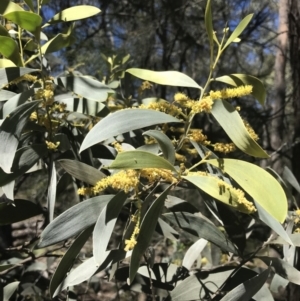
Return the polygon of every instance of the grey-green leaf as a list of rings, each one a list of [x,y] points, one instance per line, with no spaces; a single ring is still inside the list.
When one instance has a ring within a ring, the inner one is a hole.
[[[177,123],[181,121],[171,116],[164,113],[153,110],[141,109],[128,109],[126,110],[121,110],[109,115],[96,124],[92,129],[86,136],[81,146],[80,151],[81,152],[86,149],[109,138],[138,129],[146,127],[157,124],[170,123]]]
[[[38,247],[40,248],[55,244],[62,241],[67,239],[77,234],[81,231],[96,223],[100,213],[106,205],[115,195],[102,195],[87,200],[80,203],[72,207],[54,219],[44,230],[41,235],[40,241]]]
[[[75,160],[65,159],[64,159],[57,161],[61,164],[65,171],[77,179],[91,185],[94,185],[103,178],[105,177],[105,174],[103,173],[97,169],[84,163]]]
[[[248,132],[239,114],[233,106],[224,100],[215,100],[211,113],[222,127],[236,146],[241,150],[247,154],[257,157],[264,158],[268,158],[268,155],[253,139]]]
[[[147,135],[152,137],[156,139],[159,144],[165,158],[166,159],[172,164],[174,164],[175,160],[175,150],[173,145],[171,141],[168,137],[168,136],[163,133],[163,132],[156,130],[151,130],[144,132],[143,135]]]
[[[158,168],[167,169],[172,171],[177,172],[174,166],[168,161],[156,155],[149,152],[135,150],[133,151],[128,151],[119,153],[116,158],[113,162],[109,167],[111,169],[132,169],[153,168]]]
[[[145,215],[141,223],[139,235],[137,240],[137,244],[134,247],[131,258],[130,264],[129,275],[129,280],[131,284],[138,270],[140,264],[140,260],[142,256],[146,250],[150,242],[163,206],[168,193],[172,186],[170,186],[163,191],[155,201],[154,201]]]
[[[3,301],[7,301],[11,300],[11,297],[18,287],[20,282],[18,281],[14,282],[13,282],[6,285],[3,289]]]
[[[174,213],[167,213],[163,215],[174,225],[178,225],[182,229],[187,232],[200,238],[205,239],[213,243],[221,248],[222,250],[237,254],[237,250],[231,241],[229,241],[225,234],[221,231],[213,224],[205,218],[201,216],[197,216],[189,213],[179,212]]]

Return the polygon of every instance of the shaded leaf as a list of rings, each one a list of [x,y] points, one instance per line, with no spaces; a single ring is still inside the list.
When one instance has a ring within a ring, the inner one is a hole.
[[[41,16],[38,15],[32,12],[26,11],[13,11],[15,12],[6,13],[2,16],[5,18],[13,22],[21,27],[26,30],[31,31],[29,32],[34,32],[41,26],[42,20]]]
[[[13,205],[9,204],[3,203],[0,204],[0,225],[3,225],[10,224],[24,220],[43,213],[43,211],[41,207],[31,201],[19,199],[15,199]]]
[[[20,106],[10,114],[10,116],[5,119],[0,128],[0,142],[1,140],[0,149],[0,166],[6,173],[10,173],[12,164],[22,131],[30,115],[38,105],[40,101],[33,101],[35,102],[26,103]]]
[[[256,77],[244,74],[229,74],[231,75],[220,76],[222,77],[215,78],[215,80],[221,82],[237,87],[243,85],[252,85],[253,89],[252,93],[254,96],[260,103],[262,106],[265,102],[266,96],[266,91],[264,86],[262,82],[257,78]]]
[[[72,207],[54,219],[44,230],[41,235],[40,241],[38,247],[40,248],[55,244],[62,241],[67,239],[77,234],[83,230],[96,223],[100,213],[106,205],[115,195],[102,195],[87,200],[80,203]]]
[[[10,5],[10,0],[3,0],[1,1],[0,2],[0,13],[1,15],[5,12],[8,7],[9,3]]]
[[[172,164],[174,164],[175,160],[175,150],[173,145],[171,141],[168,137],[168,136],[163,133],[163,132],[155,130],[150,130],[145,132],[144,131],[143,135],[147,135],[152,137],[155,138],[159,145],[162,151],[165,158],[166,159]]]
[[[173,228],[163,220],[160,218],[159,217],[156,231],[158,231],[160,233],[165,237],[172,240],[177,240],[179,237],[179,233]]]
[[[268,155],[253,139],[248,132],[239,114],[233,106],[224,100],[215,100],[211,113],[215,118],[236,146],[241,150],[247,154],[257,157],[264,158],[268,158]]]
[[[300,285],[300,271],[299,271],[294,267],[285,261],[279,258],[275,257],[258,256],[257,258],[258,258],[263,261],[266,265],[271,266],[275,269],[275,273],[295,284]]]
[[[283,172],[283,178],[295,189],[300,193],[300,186],[297,180],[291,171],[287,166],[285,166]]]
[[[244,161],[232,159],[214,159],[210,160],[206,160],[206,162],[220,168],[220,169],[228,174],[232,178],[254,199],[256,203],[258,203],[272,216],[280,222],[285,220],[287,213],[287,202],[285,194],[280,184],[267,172],[261,168],[253,164]]]
[[[109,202],[103,209],[100,214],[95,226],[93,234],[93,253],[95,261],[98,266],[102,264],[106,257],[106,250],[111,237],[112,232],[120,212],[127,198],[127,194],[123,191],[121,191],[109,201]]]
[[[34,11],[34,6],[32,0],[24,0],[24,1],[28,6],[33,13]]]
[[[102,102],[106,100],[108,96],[108,93],[114,93],[114,91],[106,85],[99,81],[91,77],[87,76],[73,76],[69,75],[71,76],[59,77],[55,79],[58,85],[62,86],[71,91],[87,99],[95,101]]]
[[[188,87],[200,89],[201,87],[191,78],[183,73],[176,71],[153,71],[144,69],[134,68],[130,68],[125,71],[141,79],[150,81],[158,84],[165,85],[181,87]]]
[[[74,263],[75,260],[83,246],[90,236],[93,230],[93,227],[90,227],[85,230],[78,236],[70,247],[66,252],[61,260],[58,265],[51,279],[50,285],[49,288],[50,294],[52,297],[54,293],[67,274]]]
[[[235,39],[237,39],[247,26],[251,20],[253,16],[253,14],[249,14],[242,20],[234,30],[226,42],[223,48],[224,50],[230,43],[234,42]]]
[[[221,301],[247,301],[249,300],[259,291],[266,281],[270,272],[270,267],[263,272],[256,276],[246,281],[235,288],[228,293],[227,292],[226,296],[221,299]]]
[[[181,122],[181,121],[171,116],[164,113],[153,110],[141,109],[129,109],[125,110],[121,110],[109,115],[96,124],[92,129],[86,136],[80,148],[80,152],[95,144],[99,143],[109,138],[138,129],[146,127],[157,124],[167,123],[174,122]]]
[[[78,5],[73,7],[65,9],[58,13],[53,17],[49,20],[47,22],[43,27],[45,27],[51,24],[57,23],[60,22],[66,22],[75,21],[91,17],[95,15],[100,13],[101,11],[100,9],[94,6],[86,5]]]
[[[0,272],[4,271],[14,266],[14,264],[3,264],[5,265],[0,265]]]
[[[88,184],[93,185],[94,185],[99,181],[106,176],[106,175],[97,169],[84,163],[75,160],[65,159],[64,159],[57,161],[61,164],[65,171],[77,179],[78,179]]]
[[[152,238],[155,228],[166,198],[168,193],[172,186],[170,186],[162,192],[159,196],[152,204],[149,209],[146,213],[141,223],[139,235],[135,246],[132,252],[129,271],[129,281],[131,284],[139,268],[140,260],[142,256],[146,250]]]
[[[220,230],[213,224],[205,218],[201,216],[197,216],[189,213],[179,212],[174,213],[167,213],[162,216],[166,217],[171,223],[178,226],[185,231],[193,235],[207,240],[213,243],[221,248],[222,250],[237,254],[237,251],[231,241],[230,242],[224,233]]]
[[[133,151],[128,151],[119,153],[116,158],[113,162],[109,167],[111,169],[132,169],[153,168],[158,168],[167,169],[172,171],[177,172],[173,165],[168,161],[160,157],[148,152],[135,150]]]
[[[44,44],[41,48],[41,52],[44,54],[46,54],[58,51],[62,49],[63,48],[67,47],[73,43],[74,41],[74,39],[71,34],[73,33],[71,32],[70,32],[66,34],[60,33],[58,34],[53,38]]]
[[[11,1],[3,0],[1,0],[0,3],[0,14],[4,15],[5,14],[12,12],[19,11],[24,11],[24,9],[19,5]]]
[[[0,36],[0,53],[5,57],[11,60],[15,65],[20,66],[22,65],[22,62],[17,44],[16,43],[11,37],[4,36]]]

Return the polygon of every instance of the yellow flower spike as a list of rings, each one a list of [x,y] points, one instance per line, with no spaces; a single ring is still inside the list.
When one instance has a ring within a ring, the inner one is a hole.
[[[210,91],[209,95],[212,100],[219,99],[226,99],[230,98],[241,97],[249,95],[252,93],[253,87],[250,85],[246,85],[244,86],[240,86],[236,88],[230,88],[224,89],[220,91]]]
[[[256,141],[260,139],[259,138],[257,134],[256,134],[254,130],[251,126],[247,121],[243,120],[243,122],[248,132],[252,139]]]
[[[192,101],[188,104],[191,109],[191,113],[194,114],[200,113],[203,112],[209,113],[211,111],[213,103],[213,100],[209,97],[205,97],[200,101]]]
[[[225,153],[229,153],[232,152],[236,150],[236,146],[232,143],[216,143],[211,145],[214,147],[214,151],[216,151],[221,152],[227,154]]]
[[[186,94],[179,92],[175,94],[174,97],[174,101],[178,103],[184,103],[188,101],[189,99],[189,98]]]
[[[60,144],[60,143],[59,141],[55,143],[54,143],[50,141],[45,140],[45,142],[47,146],[48,149],[51,150],[56,150]]]
[[[136,238],[132,238],[129,240],[125,240],[125,246],[124,250],[127,252],[133,249],[134,247],[137,243],[138,242],[134,239]]]

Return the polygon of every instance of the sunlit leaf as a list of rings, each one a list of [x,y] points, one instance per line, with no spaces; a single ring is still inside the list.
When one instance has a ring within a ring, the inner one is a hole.
[[[65,171],[77,179],[78,179],[88,184],[93,185],[94,185],[99,181],[106,175],[102,173],[102,172],[95,168],[84,163],[75,160],[65,159],[64,159],[57,161],[61,164]]]
[[[159,216],[164,205],[164,202],[171,187],[170,186],[162,192],[158,198],[154,201],[145,215],[141,223],[139,235],[137,240],[137,244],[134,247],[131,257],[129,273],[129,281],[131,284],[138,270],[140,264],[140,260],[150,242],[158,220]]]
[[[18,4],[11,1],[5,0],[1,0],[0,3],[0,14],[5,15],[5,14],[17,11],[24,11],[24,9]]]
[[[16,67],[16,63],[15,65],[11,60],[5,59],[0,59],[0,68]]]
[[[265,271],[258,275],[248,280],[236,287],[225,295],[220,301],[247,301],[251,299],[261,288],[267,280],[270,272],[270,268],[269,268],[265,270]]]
[[[222,189],[219,184],[221,180],[217,177],[210,176],[204,175],[192,175],[190,176],[185,176],[181,177],[192,183],[201,190],[202,190],[214,198],[232,207],[237,210],[245,213],[249,213],[249,210],[244,206],[239,203],[237,195],[233,194],[227,189]]]
[[[30,201],[26,200],[19,199],[15,199],[13,205],[4,203],[0,203],[0,225],[5,225],[10,224],[24,220],[43,213],[43,212],[42,208],[38,205]]]
[[[231,43],[236,39],[237,39],[247,26],[251,20],[253,16],[253,14],[249,14],[242,20],[234,30],[228,39],[223,47],[224,50],[230,43]]]
[[[67,47],[73,43],[74,42],[74,38],[69,34],[65,34],[59,33],[53,38],[44,44],[41,48],[41,52],[44,54],[46,54],[58,51],[63,48]]]
[[[109,115],[96,124],[92,129],[86,136],[81,146],[80,151],[81,152],[89,147],[101,142],[107,139],[127,132],[157,124],[167,123],[174,122],[181,122],[181,121],[167,114],[157,111],[153,110],[141,109],[129,109],[125,110],[121,110]]]
[[[163,85],[182,87],[188,87],[200,89],[201,87],[191,78],[183,73],[176,71],[153,71],[144,69],[134,68],[130,68],[125,71],[141,79]]]
[[[15,65],[21,66],[22,65],[22,61],[20,56],[18,47],[16,43],[11,37],[1,36],[0,37],[0,53],[5,57],[12,61]]]
[[[250,135],[247,130],[239,114],[233,106],[224,100],[215,100],[214,104],[211,112],[235,145],[241,150],[247,154],[257,157],[264,158],[269,158],[268,154],[262,149]]]
[[[52,165],[48,167],[50,170],[50,178],[49,180],[47,200],[48,210],[49,222],[52,222],[54,217],[54,212],[56,197],[57,178],[56,170],[54,161],[53,163],[52,161]]]
[[[147,135],[152,137],[156,139],[156,140],[159,144],[165,158],[166,159],[172,164],[174,164],[175,160],[175,150],[173,145],[171,141],[168,137],[168,136],[163,133],[163,132],[155,130],[150,130],[145,132],[144,131],[143,135]]]
[[[61,11],[49,20],[47,22],[43,27],[50,26],[48,25],[56,23],[61,22],[66,22],[75,21],[91,17],[100,13],[101,11],[100,9],[94,6],[86,5],[76,5],[78,6],[71,7]]]
[[[49,288],[50,294],[52,297],[59,285],[67,274],[74,263],[74,261],[78,255],[83,246],[90,236],[93,230],[93,227],[90,227],[85,230],[78,236],[70,247],[66,252],[61,260],[58,265],[52,277]]]
[[[178,226],[185,231],[197,237],[205,239],[213,243],[218,246],[223,250],[236,254],[238,252],[232,242],[228,240],[224,233],[220,230],[213,224],[204,217],[194,215],[189,213],[179,212],[173,213],[167,213],[163,215],[165,217],[173,224]]]
[[[245,74],[229,74],[231,75],[227,75],[215,78],[214,80],[228,84],[237,87],[243,85],[252,85],[253,89],[252,93],[253,95],[260,103],[262,106],[265,102],[266,96],[266,91],[264,86],[262,82],[257,78],[256,77]]]
[[[41,235],[40,241],[38,246],[41,248],[60,242],[69,238],[77,234],[92,225],[95,224],[101,212],[106,205],[115,195],[101,195],[87,200],[80,203],[72,207],[64,212],[53,220],[44,230]]]
[[[42,20],[41,16],[37,15],[37,14],[27,11],[13,11],[15,12],[6,13],[2,16],[5,18],[13,22],[21,27],[26,30],[31,31],[29,32],[34,32],[41,26]]]
[[[112,232],[120,212],[127,198],[127,194],[121,191],[114,197],[108,203],[101,212],[95,226],[93,234],[93,252],[96,264],[99,266],[102,264],[106,257],[106,250],[111,237]]]
[[[3,289],[3,301],[7,301],[11,300],[11,297],[18,287],[20,282],[18,281],[14,282],[12,282],[6,285]]]
[[[22,131],[30,115],[38,105],[40,101],[33,101],[35,102],[26,103],[20,106],[10,114],[10,116],[5,119],[0,128],[0,142],[1,140],[0,149],[0,166],[6,173],[10,173],[12,164]]]
[[[176,170],[172,164],[168,161],[160,157],[148,152],[135,150],[133,151],[128,151],[119,153],[116,158],[113,162],[109,167],[111,169],[132,169],[153,168],[158,168],[167,169],[176,172]]]
[[[202,239],[197,240],[194,244],[190,246],[185,255],[182,262],[182,266],[183,266],[189,270],[190,270],[194,263],[200,256],[201,253],[207,244],[208,242],[207,240],[200,238]]]
[[[285,194],[280,184],[267,172],[258,166],[244,161],[232,159],[213,159],[211,160],[207,160],[206,162],[220,168],[221,170],[225,172],[237,182],[245,191],[271,215],[280,222],[284,221],[287,215],[287,202]]]

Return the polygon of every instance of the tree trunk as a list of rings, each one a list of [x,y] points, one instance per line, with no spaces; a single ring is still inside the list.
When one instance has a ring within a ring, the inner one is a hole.
[[[271,162],[272,168],[281,174],[284,166],[283,158],[280,151],[284,142],[284,136],[283,138],[284,128],[284,113],[286,93],[286,87],[285,74],[287,58],[288,40],[288,13],[289,9],[288,0],[280,0],[279,5],[279,22],[277,44],[277,49],[276,54],[274,72],[275,70],[274,87],[274,96],[270,103],[271,109],[271,113],[272,119],[270,123],[270,145],[273,151],[271,158]]]
[[[293,172],[299,183],[300,181],[300,142],[299,144],[300,136],[300,4],[299,0],[290,0],[289,15],[289,30],[290,52],[290,57],[292,73],[292,79],[293,93],[292,97],[294,113],[294,127],[292,159],[292,166]],[[289,301],[300,301],[300,286],[293,284],[289,284]],[[294,263],[295,268],[300,269],[300,248],[297,247]],[[299,206],[300,202],[299,195],[297,201]]]

